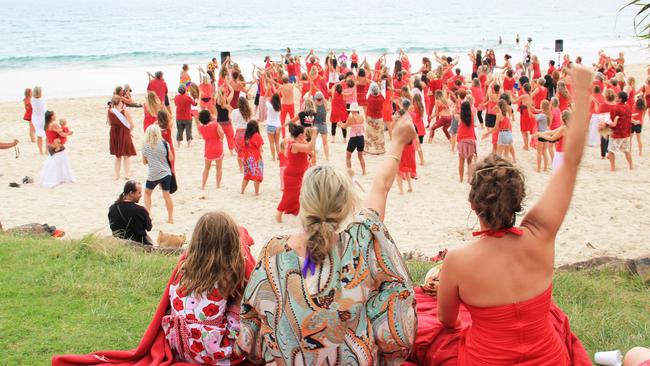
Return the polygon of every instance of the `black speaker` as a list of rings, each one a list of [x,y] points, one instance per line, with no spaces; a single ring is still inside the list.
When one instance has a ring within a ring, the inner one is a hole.
[[[563,40],[555,40],[555,52],[563,52]]]
[[[225,51],[220,53],[221,62],[223,65],[224,60],[228,57],[230,56],[230,52],[229,51]]]

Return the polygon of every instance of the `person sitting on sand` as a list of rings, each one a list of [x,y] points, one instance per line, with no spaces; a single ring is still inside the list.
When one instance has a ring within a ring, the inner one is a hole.
[[[133,101],[131,93],[132,93],[132,90],[129,84],[125,84],[121,91],[120,96],[121,97],[124,104],[128,107],[140,108],[144,106],[143,105],[135,102]]]
[[[108,214],[109,225],[113,236],[117,238],[129,240],[146,245],[154,245],[147,232],[152,230],[152,223],[148,212],[144,207],[137,204],[142,196],[142,186],[138,181],[128,180],[125,184],[122,192],[114,203],[110,206]]]
[[[20,140],[15,139],[11,142],[0,142],[0,149],[9,149],[18,145],[19,141]]]
[[[416,326],[415,309],[411,280],[402,257],[383,222],[388,194],[398,171],[398,164],[404,145],[416,138],[415,129],[410,121],[403,119],[396,123],[389,153],[381,164],[362,210],[348,223],[356,208],[358,200],[350,178],[345,172],[330,166],[313,166],[305,174],[300,197],[301,232],[295,235],[274,237],[263,248],[260,255],[260,264],[256,267],[244,292],[241,308],[241,330],[236,343],[252,363],[294,364],[297,359],[306,365],[346,364],[353,365],[400,365],[410,352]]]
[[[457,359],[459,365],[508,365],[519,364],[542,365],[591,365],[590,359],[577,337],[571,333],[566,315],[552,303],[555,242],[557,233],[569,208],[586,139],[589,117],[589,89],[592,73],[583,68],[574,68],[573,75],[576,107],[570,127],[567,131],[563,165],[556,171],[539,201],[526,213],[519,228],[515,226],[518,213],[522,211],[525,194],[524,177],[520,170],[499,155],[491,154],[475,165],[470,184],[469,202],[478,219],[481,230],[472,234],[480,238],[470,245],[449,252],[444,260],[437,286],[426,286],[435,288],[438,294],[431,296],[420,289],[416,290],[419,324],[414,350],[409,360],[420,365],[434,365],[432,361],[444,356],[448,360]]]

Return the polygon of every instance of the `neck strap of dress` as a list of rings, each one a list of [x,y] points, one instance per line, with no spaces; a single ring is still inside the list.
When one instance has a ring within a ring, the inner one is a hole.
[[[523,230],[519,228],[513,227],[497,230],[493,230],[489,229],[485,230],[472,232],[472,236],[489,237],[494,237],[499,238],[504,237],[506,233],[510,233],[514,235],[519,236],[523,235]]]

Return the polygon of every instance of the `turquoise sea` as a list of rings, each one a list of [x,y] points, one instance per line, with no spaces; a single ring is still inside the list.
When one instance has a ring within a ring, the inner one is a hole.
[[[554,39],[564,39],[565,51],[573,56],[580,55],[588,62],[595,60],[598,48],[613,54],[625,51],[628,63],[646,63],[650,54],[645,44],[634,38],[632,10],[618,11],[624,2],[611,0],[537,1],[520,0],[486,1],[367,0],[314,2],[304,1],[181,1],[165,0],[153,1],[135,0],[115,2],[92,0],[0,0],[3,16],[0,25],[0,77],[6,87],[0,90],[0,100],[19,100],[24,87],[42,84],[47,98],[110,94],[112,86],[129,82],[137,93],[146,82],[146,71],[164,70],[174,86],[181,63],[192,64],[192,76],[197,77],[196,66],[205,63],[220,51],[229,51],[246,71],[254,61],[259,64],[266,54],[276,58],[287,46],[295,53],[305,54],[312,48],[321,55],[331,49],[349,52],[353,49],[373,60],[383,52],[393,55],[402,47],[411,56],[415,65],[419,65],[419,57],[436,52],[453,55],[464,55],[471,48],[494,48],[499,59],[506,52],[521,60],[524,40],[532,36],[532,51],[546,61],[557,56],[554,52]],[[518,32],[522,41],[519,46],[514,43]],[[461,56],[464,65],[468,58]]]

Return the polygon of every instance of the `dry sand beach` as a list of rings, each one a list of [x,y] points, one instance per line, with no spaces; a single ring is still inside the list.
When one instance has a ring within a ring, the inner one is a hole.
[[[13,150],[0,151],[0,194],[3,203],[0,209],[0,220],[5,228],[35,222],[55,225],[72,237],[79,237],[89,233],[108,235],[107,209],[122,189],[123,181],[113,181],[113,157],[108,153],[109,127],[106,123],[106,103],[109,97],[98,97],[48,100],[48,90],[43,90],[49,109],[56,111],[58,118],[66,118],[74,133],[66,145],[78,182],[49,189],[39,187],[36,183],[14,188],[7,187],[9,182],[20,182],[24,176],[38,177],[45,157],[38,155],[36,145],[29,142],[27,124],[22,120],[23,106],[20,102],[0,103],[0,140],[20,139],[20,157],[15,159]],[[635,170],[629,171],[622,157],[618,157],[618,171],[610,174],[607,160],[600,160],[598,147],[591,147],[585,154],[571,208],[557,237],[556,250],[556,264],[560,265],[600,256],[636,257],[650,253],[645,228],[650,227],[650,151],[640,158],[634,150]],[[298,226],[298,218],[285,215],[285,223],[277,224],[274,219],[275,209],[280,199],[278,163],[272,161],[265,136],[265,175],[260,197],[254,197],[251,186],[244,196],[239,193],[241,178],[235,157],[227,155],[224,162],[223,188],[216,190],[213,169],[205,191],[200,191],[200,181],[203,164],[203,140],[195,139],[190,149],[184,145],[177,150],[176,167],[180,190],[173,195],[175,224],[167,224],[164,203],[159,189],[154,192],[152,214],[155,226],[150,235],[155,239],[159,230],[190,236],[194,224],[201,214],[210,210],[223,210],[233,215],[239,223],[247,227],[257,244],[252,248],[256,255],[266,239],[273,235],[294,232]],[[439,250],[460,246],[472,240],[472,228],[476,221],[467,201],[469,186],[457,182],[457,153],[451,153],[443,134],[439,133],[432,145],[424,144],[426,166],[418,166],[419,179],[414,182],[414,192],[400,195],[396,186],[391,191],[385,220],[401,251],[418,250],[430,256]],[[534,205],[551,176],[551,172],[538,174],[534,171],[535,152],[521,150],[521,137],[516,126],[514,131],[518,163],[527,176],[527,206]],[[376,167],[383,158],[366,154],[369,174],[361,178],[357,160],[353,159],[353,165],[362,184],[369,188]],[[331,164],[345,169],[345,146],[340,139],[331,146]],[[134,142],[139,153],[142,145],[142,109],[131,109],[137,124]],[[146,169],[139,156],[132,158],[132,178],[145,181]],[[645,66],[629,65],[627,73],[637,77],[638,86],[645,80]],[[488,140],[480,142],[479,156],[489,153],[490,147]],[[175,89],[175,81],[169,81],[170,89]],[[318,163],[326,163],[321,153]]]

